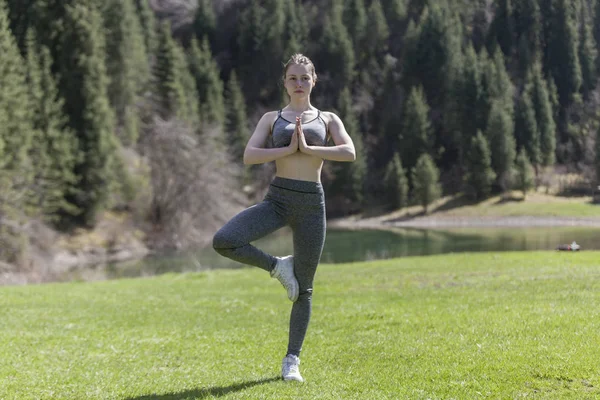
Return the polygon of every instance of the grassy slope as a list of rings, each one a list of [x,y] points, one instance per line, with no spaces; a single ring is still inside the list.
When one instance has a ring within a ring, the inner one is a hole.
[[[455,216],[554,216],[577,217],[600,217],[600,206],[591,202],[591,198],[585,197],[568,198],[546,195],[539,193],[531,193],[524,199],[518,195],[506,199],[496,196],[475,204],[467,204],[461,207],[455,208],[449,207],[446,209],[442,206],[439,212],[444,215]]]
[[[475,202],[461,196],[455,197],[445,197],[433,203],[429,208],[428,217],[457,217],[461,218],[480,217],[518,217],[522,216],[543,217],[600,218],[600,205],[592,203],[592,197],[573,197],[569,198],[543,194],[544,193],[530,193],[524,200],[520,193],[514,192],[506,196],[493,196],[481,202]],[[348,222],[359,219],[371,219],[375,221],[404,219],[424,216],[422,206],[412,206],[390,212],[381,212],[381,210],[374,210],[364,215],[357,215],[339,220]]]
[[[248,399],[349,399],[548,398],[597,398],[600,394],[600,253],[533,253],[469,254],[398,259],[365,263],[321,266],[316,279],[313,316],[301,365],[306,384],[285,383],[276,379],[287,340],[286,333],[290,305],[280,285],[258,269],[226,270],[128,280],[0,288],[0,398],[145,399],[243,398]]]

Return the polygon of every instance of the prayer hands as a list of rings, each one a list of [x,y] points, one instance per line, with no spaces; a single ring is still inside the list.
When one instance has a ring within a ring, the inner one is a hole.
[[[308,146],[305,139],[303,132],[301,123],[301,119],[300,117],[296,117],[296,125],[295,134],[292,136],[297,136],[298,143],[298,147],[301,152],[306,153],[308,152]]]
[[[291,140],[290,144],[288,147],[289,150],[291,155],[299,150],[299,143],[297,131],[298,129],[298,120],[297,118],[296,128],[291,138]]]

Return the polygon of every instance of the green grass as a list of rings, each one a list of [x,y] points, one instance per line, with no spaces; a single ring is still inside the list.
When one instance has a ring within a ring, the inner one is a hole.
[[[563,197],[536,192],[529,193],[524,200],[520,192],[512,192],[504,196],[496,195],[479,202],[475,202],[464,195],[443,197],[430,205],[428,215],[432,217],[518,217],[522,216],[541,217],[600,218],[600,204],[594,204],[591,197]],[[419,205],[415,205],[388,212],[377,209],[363,215],[355,215],[345,219],[351,221],[358,219],[394,220],[400,218],[423,217],[423,207]]]
[[[304,384],[283,382],[277,379],[287,340],[287,327],[290,305],[282,287],[259,269],[224,270],[140,279],[0,288],[0,399],[229,399],[519,399],[591,399],[600,397],[600,253],[525,252],[521,253],[482,253],[410,258],[340,265],[321,265],[316,277],[312,319],[302,356],[301,370],[306,380]]]
[[[549,216],[568,217],[600,217],[600,205],[592,203],[590,198],[568,198],[545,195],[538,193],[532,193],[524,200],[517,197],[507,201],[503,201],[499,195],[476,204],[469,205],[465,205],[461,207],[440,212],[440,215],[457,216],[511,217],[516,216],[536,216],[545,217]]]

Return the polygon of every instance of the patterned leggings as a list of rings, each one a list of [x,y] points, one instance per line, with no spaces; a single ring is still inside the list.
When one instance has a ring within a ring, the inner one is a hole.
[[[267,194],[262,202],[246,209],[234,217],[217,232],[213,239],[213,247],[219,254],[239,262],[259,267],[270,272],[276,260],[273,256],[262,251],[249,243],[288,225],[293,231],[294,263],[294,272],[299,284],[299,296],[297,301],[293,303],[290,320],[288,354],[299,356],[309,323],[311,312],[311,303],[314,276],[323,250],[326,232],[325,203],[324,193],[321,183],[276,177],[270,186]]]

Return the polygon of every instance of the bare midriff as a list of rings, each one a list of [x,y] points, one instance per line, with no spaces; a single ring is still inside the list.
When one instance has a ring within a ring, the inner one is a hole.
[[[320,179],[323,162],[321,158],[299,152],[298,152],[276,160],[276,176],[284,178],[316,182],[320,182]]]

